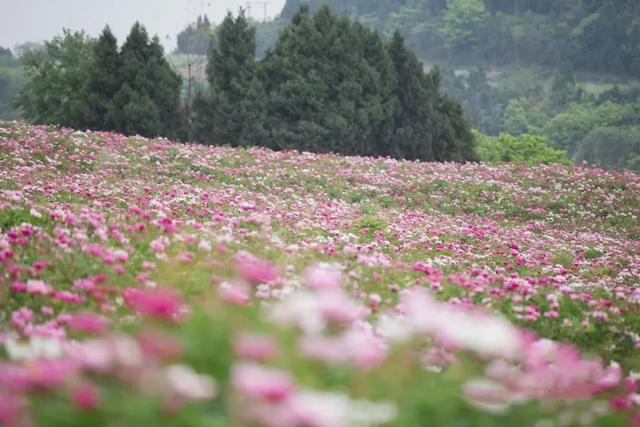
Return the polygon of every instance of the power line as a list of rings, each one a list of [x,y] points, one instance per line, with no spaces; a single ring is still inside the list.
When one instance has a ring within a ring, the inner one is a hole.
[[[266,21],[268,16],[267,12],[268,2],[266,1],[248,1],[245,3],[247,10],[247,14],[250,18],[251,16],[251,10],[253,5],[262,6],[263,8],[263,21]]]

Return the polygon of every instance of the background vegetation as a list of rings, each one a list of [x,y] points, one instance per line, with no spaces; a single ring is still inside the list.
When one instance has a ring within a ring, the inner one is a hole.
[[[503,133],[515,136],[536,135],[577,163],[586,162],[606,167],[638,169],[640,154],[640,83],[635,79],[640,62],[640,19],[638,1],[496,0],[423,0],[357,1],[311,0],[305,3],[312,14],[327,4],[334,13],[346,16],[379,33],[387,44],[391,43],[396,30],[415,54],[417,65],[421,59],[441,92],[460,104],[470,125],[485,135],[497,138]],[[296,93],[275,92],[283,87],[265,85],[265,69],[278,70],[281,81],[295,75],[302,76],[314,65],[310,63],[283,71],[284,57],[291,54],[292,36],[286,48],[277,46],[300,7],[301,0],[288,0],[279,17],[265,22],[246,22],[255,34],[253,71],[243,78],[247,94],[235,123],[220,123],[234,115],[206,111],[204,98],[211,108],[212,89],[206,71],[209,48],[220,50],[220,33],[224,28],[202,15],[176,37],[176,51],[166,58],[183,80],[181,91],[182,105],[171,132],[154,132],[208,143],[242,145],[257,142],[275,148],[299,148],[325,151],[337,149],[344,153],[386,154],[398,157],[429,159],[471,159],[474,155],[448,154],[446,146],[468,145],[468,138],[457,135],[442,117],[453,114],[452,104],[436,115],[433,108],[446,98],[430,95],[430,101],[410,101],[424,104],[417,129],[403,130],[398,115],[389,123],[389,112],[395,108],[381,100],[375,112],[368,108],[380,101],[348,90],[340,95],[352,101],[325,98],[318,81],[306,80]],[[21,112],[10,108],[10,100],[25,82],[18,60],[29,55],[8,55],[6,49],[0,59],[0,118],[18,118]],[[354,58],[358,57],[358,32],[324,35],[328,38],[355,37],[339,55]],[[299,104],[294,126],[287,122],[291,116],[277,98],[282,95]],[[256,113],[244,135],[223,129],[246,122],[241,115]],[[368,66],[384,80],[392,76],[382,68],[388,65],[372,62]],[[341,48],[338,42],[333,53],[318,50],[311,54],[326,61]],[[356,85],[363,89],[370,75],[358,69]],[[308,109],[329,104],[328,114]],[[315,31],[327,31],[332,25],[317,25]],[[127,133],[133,131],[122,126],[116,130]],[[21,51],[33,50],[33,46],[21,46]],[[362,104],[350,104],[358,96]],[[263,118],[265,110],[270,112],[270,119]],[[301,32],[296,38],[312,37]],[[490,158],[500,158],[499,153],[492,153]],[[231,109],[232,103],[217,110]],[[444,134],[445,142],[435,141]],[[297,52],[298,57],[311,52]]]
[[[521,0],[447,0],[347,1],[312,0],[304,3],[313,11],[326,4],[335,12],[358,20],[389,38],[397,29],[427,69],[439,63],[442,91],[461,104],[470,123],[484,134],[494,136],[506,133],[516,136],[530,134],[546,138],[552,146],[566,151],[568,157],[578,162],[585,161],[607,167],[637,168],[640,145],[637,128],[640,115],[640,83],[635,79],[640,61],[640,8],[636,1],[582,1],[546,0],[533,2]],[[288,0],[279,18],[256,24],[256,56],[261,57],[275,45],[279,31],[285,27],[303,2],[299,0]]]

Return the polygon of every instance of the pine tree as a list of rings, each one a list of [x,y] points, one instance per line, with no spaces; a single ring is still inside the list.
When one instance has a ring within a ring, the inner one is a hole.
[[[146,30],[141,24],[135,23],[121,50],[120,55],[121,66],[119,75],[123,84],[115,95],[110,116],[113,120],[115,129],[126,134],[137,134],[150,137],[161,135],[168,137],[174,137],[180,129],[179,105],[181,81],[180,77],[171,67],[164,57],[163,49],[157,37],[149,40]]]
[[[435,94],[429,90],[423,75],[422,67],[415,56],[404,45],[404,40],[397,30],[388,45],[388,50],[397,76],[396,85],[393,90],[396,103],[394,115],[394,130],[388,145],[388,154],[397,157],[411,159],[433,160],[437,158],[437,154],[434,150],[434,144],[432,132],[434,116],[433,107],[433,98]]]
[[[199,98],[194,107],[195,132],[204,143],[212,144],[247,145],[252,138],[247,124],[254,120],[251,115],[256,112],[247,96],[255,73],[255,29],[249,25],[242,8],[235,19],[230,12],[219,27],[217,47],[212,48],[208,55],[207,78],[209,85],[209,92]],[[254,94],[257,89],[254,84]]]
[[[343,17],[332,15],[327,7],[323,7],[311,18],[308,8],[303,7],[293,18],[290,26],[282,33],[275,50],[262,61],[262,66],[270,122],[268,128],[273,130],[268,142],[275,148],[292,148],[315,151],[331,151],[349,154],[378,155],[389,131],[391,115],[390,89],[394,78],[392,66],[380,37],[372,31]]]
[[[116,130],[116,124],[113,116],[114,112],[113,99],[122,86],[121,66],[122,62],[118,50],[117,40],[107,25],[97,41],[93,49],[93,59],[89,69],[86,96],[86,117],[87,125],[90,129],[101,130]]]
[[[427,160],[464,160],[472,156],[471,144],[473,140],[459,106],[439,93],[439,71],[425,74],[421,63],[405,46],[402,37],[397,33],[387,45],[379,34],[348,18],[335,15],[325,5],[313,17],[307,7],[301,7],[281,34],[274,49],[257,63],[254,58],[254,33],[241,12],[235,19],[229,14],[220,27],[218,48],[210,51],[208,69],[209,92],[198,97],[194,104],[196,132],[199,140],[206,143],[239,145],[258,144],[277,149],[293,149],[320,152],[337,152],[350,155],[387,155],[399,158]]]

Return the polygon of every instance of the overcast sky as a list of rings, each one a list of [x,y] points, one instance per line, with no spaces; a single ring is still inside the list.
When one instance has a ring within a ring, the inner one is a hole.
[[[92,35],[97,35],[107,23],[122,43],[133,23],[138,20],[145,26],[150,34],[157,34],[167,48],[174,49],[176,35],[190,22],[194,21],[198,14],[205,13],[215,22],[220,22],[228,10],[235,13],[241,5],[245,7],[247,0],[22,0],[0,0],[0,46],[11,47],[27,41],[40,41],[48,39],[61,32],[62,28],[68,28],[74,30],[84,30]],[[267,0],[267,12],[269,16],[278,15],[286,0]],[[264,13],[262,4],[252,4],[251,16],[257,19],[262,19]]]

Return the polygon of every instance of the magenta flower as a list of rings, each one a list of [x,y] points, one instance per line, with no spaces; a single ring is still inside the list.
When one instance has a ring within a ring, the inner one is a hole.
[[[239,252],[235,257],[236,269],[239,275],[250,283],[252,284],[269,283],[278,280],[278,274],[274,265],[268,261],[260,259],[247,252]]]
[[[95,386],[87,382],[83,382],[72,389],[71,394],[71,399],[74,405],[80,409],[87,411],[96,409],[100,404],[101,399],[99,389]]]
[[[73,331],[90,334],[100,334],[105,331],[109,322],[108,319],[90,312],[80,312],[71,316],[71,317],[67,322],[67,324]]]
[[[183,302],[180,296],[174,291],[170,289],[150,289],[142,290],[135,288],[128,288],[123,293],[126,302],[142,315],[170,321],[176,321],[182,312],[183,306]]]

